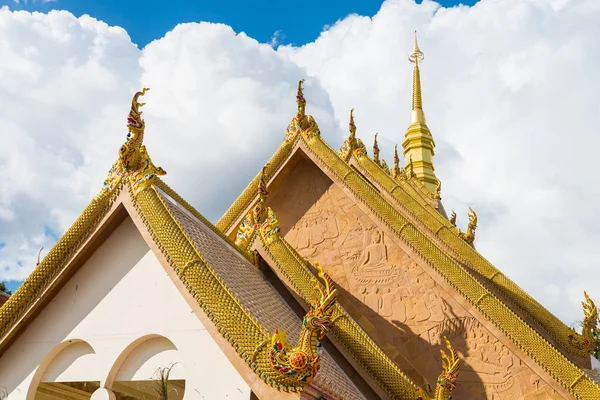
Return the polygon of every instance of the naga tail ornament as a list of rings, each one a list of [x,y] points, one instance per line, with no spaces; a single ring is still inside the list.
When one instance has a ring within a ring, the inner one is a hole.
[[[444,339],[448,352],[440,349],[442,360],[442,372],[439,376],[436,385],[435,400],[449,400],[454,389],[458,376],[460,361],[456,351],[453,347],[448,339],[445,336]]]
[[[313,278],[313,285],[316,290],[315,306],[305,315],[300,336],[299,345],[293,348],[286,343],[286,335],[284,331],[277,329],[271,339],[270,359],[274,369],[290,377],[299,383],[306,384],[312,382],[320,367],[320,356],[318,352],[318,342],[323,339],[332,324],[333,306],[337,299],[338,294],[331,279],[319,264],[315,263],[318,270],[318,275],[322,283]]]
[[[593,352],[596,347],[596,339],[594,335],[597,328],[598,318],[598,311],[594,303],[584,290],[585,302],[581,302],[584,313],[584,319],[582,325],[582,334],[580,335],[574,332],[569,335],[568,340],[572,347],[578,350],[589,354]]]

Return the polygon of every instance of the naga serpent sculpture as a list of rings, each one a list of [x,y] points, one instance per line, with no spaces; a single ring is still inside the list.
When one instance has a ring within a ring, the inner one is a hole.
[[[585,302],[581,302],[584,312],[584,319],[582,325],[582,334],[580,335],[574,331],[568,336],[568,340],[571,346],[578,350],[587,352],[588,353],[592,353],[596,346],[596,338],[594,337],[594,333],[597,327],[598,317],[598,312],[594,303],[584,290]]]
[[[320,356],[318,352],[318,344],[324,337],[332,324],[332,307],[336,302],[338,294],[331,279],[319,264],[315,263],[318,270],[318,275],[325,285],[322,285],[313,277],[313,285],[319,292],[320,298],[316,299],[316,305],[304,317],[298,347],[291,347],[286,342],[286,335],[284,331],[277,329],[271,339],[270,359],[274,369],[290,376],[294,376],[299,382],[310,383],[318,372],[320,365]]]

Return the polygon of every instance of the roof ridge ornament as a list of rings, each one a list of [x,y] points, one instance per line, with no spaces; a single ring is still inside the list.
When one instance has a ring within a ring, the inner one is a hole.
[[[374,138],[373,149],[373,153],[374,155],[373,160],[377,165],[381,166],[380,157],[379,159],[380,151],[377,140],[378,134],[379,133],[376,133]]]
[[[320,362],[319,345],[333,324],[334,305],[337,301],[338,293],[331,278],[327,275],[319,263],[315,262],[319,277],[323,283],[319,282],[316,278],[312,277],[312,283],[317,295],[314,300],[310,310],[304,317],[298,347],[292,347],[287,343],[285,331],[276,328],[271,340],[270,358],[273,368],[289,377],[293,377],[301,384],[308,384],[314,379],[320,368]]]
[[[595,350],[597,340],[594,334],[596,330],[598,322],[598,311],[594,303],[588,295],[586,291],[584,291],[585,302],[581,302],[584,313],[584,319],[582,322],[582,334],[578,334],[573,329],[572,332],[568,337],[569,344],[576,349],[579,350],[585,351],[590,354]]]
[[[142,115],[141,107],[147,104],[138,101],[150,88],[143,88],[142,90],[135,93],[132,99],[131,107],[127,119],[128,132],[126,142],[120,147],[117,160],[110,169],[104,182],[102,190],[98,196],[103,196],[109,193],[114,193],[125,181],[129,182],[135,196],[136,195],[153,184],[156,177],[165,175],[166,171],[160,167],[154,165],[143,143],[145,128],[145,122]]]
[[[477,215],[473,209],[469,206],[469,214],[468,212],[469,223],[466,232],[462,232],[459,228],[459,236],[466,242],[470,245],[473,245],[475,237],[475,233],[477,226]]]
[[[320,131],[317,123],[312,115],[306,115],[306,105],[307,103],[303,91],[304,90],[303,85],[305,80],[304,78],[299,80],[297,88],[296,98],[297,108],[297,112],[286,129],[284,138],[285,142],[292,142],[301,131],[307,139],[311,139],[320,135]]]
[[[354,119],[354,108],[352,108],[350,112],[349,129],[349,135],[342,145],[338,153],[343,160],[348,161],[353,151],[359,148],[359,144],[365,147],[362,141],[357,141],[356,136],[356,130],[357,130]],[[366,154],[366,147],[365,149],[364,149]]]
[[[399,179],[405,176],[406,174],[405,170],[399,166],[399,162],[398,147],[396,143],[394,150],[394,164],[393,168],[391,172],[392,177]]]

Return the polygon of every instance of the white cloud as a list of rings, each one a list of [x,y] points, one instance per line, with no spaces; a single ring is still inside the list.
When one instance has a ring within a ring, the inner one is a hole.
[[[533,0],[482,1],[473,7],[441,8],[430,0],[418,5],[409,0],[387,1],[373,18],[351,15],[328,28],[318,40],[300,48],[280,47],[277,51],[221,24],[182,24],[139,51],[124,31],[88,17],[75,18],[67,12],[33,13],[0,9],[0,60],[0,97],[0,244],[0,279],[23,278],[32,268],[38,246],[51,247],[53,232],[62,233],[99,187],[125,136],[125,120],[132,92],[145,85],[152,89],[145,97],[146,143],[155,163],[169,171],[165,179],[214,222],[280,143],[285,129],[295,110],[294,95],[297,80],[308,73],[306,96],[328,142],[337,147],[345,134],[349,109],[355,107],[359,136],[368,144],[377,130],[384,155],[390,161],[394,143],[401,143],[408,122],[412,78],[407,56],[412,46],[412,30],[418,29],[420,46],[426,57],[422,67],[424,106],[436,143],[435,171],[443,181],[443,200],[447,209],[457,212],[464,227],[467,207],[471,204],[479,214],[477,249],[567,323],[581,318],[580,302],[583,288],[600,301],[600,279],[595,273],[599,261],[600,217],[594,203],[600,192],[594,155],[600,139],[595,132],[600,120],[600,82],[596,72],[600,67],[594,39],[600,36],[600,3],[594,0],[567,1]]]

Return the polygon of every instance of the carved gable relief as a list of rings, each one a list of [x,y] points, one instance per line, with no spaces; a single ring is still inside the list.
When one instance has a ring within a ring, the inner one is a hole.
[[[493,335],[390,238],[379,229],[372,218],[366,214],[336,185],[310,162],[300,163],[270,200],[270,205],[278,216],[285,239],[305,258],[311,261],[317,259],[340,288],[339,303],[356,319],[375,342],[393,358],[402,355],[434,386],[441,367],[440,353],[442,338],[445,334],[457,350],[463,362],[454,396],[458,398],[479,399],[563,399]]]

